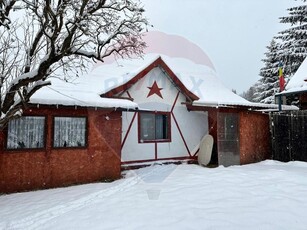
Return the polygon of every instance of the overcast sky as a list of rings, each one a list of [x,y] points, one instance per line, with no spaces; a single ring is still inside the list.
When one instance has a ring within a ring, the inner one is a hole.
[[[279,17],[288,15],[286,9],[301,3],[301,1],[289,0],[141,0],[145,6],[146,14],[155,30],[182,36],[201,47],[210,58],[214,65],[219,76],[227,87],[231,89],[236,89],[238,93],[245,91],[254,83],[259,79],[259,70],[263,65],[260,59],[264,58],[264,53],[273,36],[286,27],[279,23]]]

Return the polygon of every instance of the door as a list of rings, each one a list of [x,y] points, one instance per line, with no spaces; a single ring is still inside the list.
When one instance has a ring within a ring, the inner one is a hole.
[[[239,137],[239,114],[235,113],[218,113],[218,124],[217,128],[218,138],[218,159],[219,165],[229,166],[232,165],[238,165],[240,164],[240,160]]]

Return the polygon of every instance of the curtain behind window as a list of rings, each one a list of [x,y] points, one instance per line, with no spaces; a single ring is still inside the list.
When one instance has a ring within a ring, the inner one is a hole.
[[[78,147],[85,146],[86,142],[85,143],[86,137],[85,139],[86,129],[86,118],[82,117],[83,118],[71,117],[55,117],[54,120],[54,147]]]
[[[163,140],[168,139],[168,116],[164,114],[144,113],[140,113],[140,133],[141,131],[140,139],[146,141]]]
[[[45,117],[25,116],[17,119],[11,120],[8,125],[8,129],[7,148],[9,149],[32,148],[44,148],[45,124]]]
[[[167,116],[165,115],[160,114],[156,115],[156,139],[166,139],[168,138],[167,133],[168,128],[167,125]]]
[[[141,140],[155,140],[155,115],[150,113],[142,113],[140,114],[141,118],[140,120],[141,124]]]

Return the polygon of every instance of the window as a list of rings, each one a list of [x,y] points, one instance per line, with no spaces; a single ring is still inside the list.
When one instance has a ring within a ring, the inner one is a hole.
[[[28,149],[43,148],[45,140],[45,117],[33,116],[24,116],[17,119],[11,120],[8,124],[8,132],[7,145],[7,149]]]
[[[238,135],[238,118],[236,114],[227,114],[226,116],[225,114],[224,126],[225,132],[224,130],[225,135],[225,139],[230,140],[236,140]]]
[[[55,117],[54,120],[54,137],[53,146],[56,147],[84,147],[86,144],[86,118],[84,117]]]
[[[170,140],[170,115],[171,114],[167,113],[157,112],[159,113],[139,113],[139,141],[140,143],[147,142],[154,142],[158,141],[165,142],[169,142]]]

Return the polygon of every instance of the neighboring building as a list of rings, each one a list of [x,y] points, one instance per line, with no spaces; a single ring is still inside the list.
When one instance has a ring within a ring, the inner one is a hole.
[[[284,91],[276,95],[275,98],[277,102],[281,101],[281,104],[293,104],[299,107],[299,111],[282,111],[283,109],[278,113],[272,114],[272,150],[273,159],[285,162],[292,161],[303,161],[307,162],[307,145],[306,141],[307,133],[307,122],[306,124],[307,115],[307,59],[305,59],[287,84]]]
[[[293,104],[297,106],[302,110],[306,110],[307,108],[307,59],[305,59],[296,72],[291,78],[287,84],[284,91],[280,93],[275,96],[277,103],[281,97],[282,99],[282,104]]]
[[[196,161],[201,139],[208,133],[214,137],[214,149],[211,163],[224,165],[243,164],[260,161],[270,157],[270,136],[268,115],[256,110],[263,109],[277,109],[277,105],[270,105],[250,103],[223,86],[217,77],[214,70],[204,65],[198,65],[187,59],[153,55],[146,55],[144,59],[122,60],[98,66],[87,76],[73,79],[71,84],[54,78],[51,86],[43,88],[34,95],[22,118],[10,122],[6,130],[0,134],[0,192],[11,192],[63,186],[73,184],[116,179],[120,177],[121,167],[145,164],[156,161]]]

